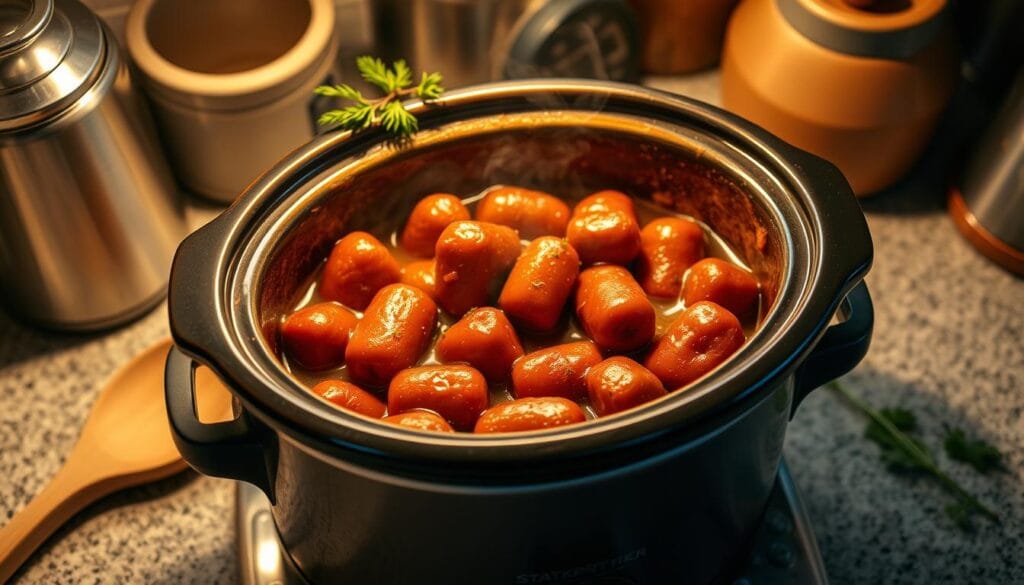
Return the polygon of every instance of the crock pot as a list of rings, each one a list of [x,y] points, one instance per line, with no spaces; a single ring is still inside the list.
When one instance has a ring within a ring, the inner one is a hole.
[[[786,144],[759,128],[706,104],[636,86],[566,80],[498,83],[455,91],[430,104],[410,103],[422,130],[408,142],[396,144],[379,131],[333,133],[302,147],[256,181],[230,209],[181,243],[174,263],[168,298],[175,347],[167,358],[166,395],[173,433],[184,458],[201,473],[251,482],[268,494],[283,544],[304,575],[314,583],[708,583],[727,574],[757,524],[778,469],[786,426],[798,404],[813,388],[853,368],[867,351],[874,317],[863,279],[873,257],[869,231],[850,186],[833,165]],[[761,327],[730,360],[685,390],[619,415],[554,430],[490,436],[414,432],[339,410],[316,397],[287,372],[277,357],[276,325],[304,293],[336,239],[351,229],[373,229],[388,218],[404,217],[421,196],[439,191],[469,194],[494,183],[512,183],[573,197],[599,189],[618,189],[695,217],[726,239],[763,282],[764,308]],[[235,393],[239,416],[231,422],[201,424],[194,408],[194,370],[198,363],[212,367]]]

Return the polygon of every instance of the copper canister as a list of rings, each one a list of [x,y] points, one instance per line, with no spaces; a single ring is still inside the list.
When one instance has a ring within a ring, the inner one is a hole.
[[[882,2],[860,9],[842,0],[746,0],[737,7],[728,27],[723,55],[722,98],[724,107],[753,121],[790,142],[837,164],[860,197],[886,188],[904,175],[919,157],[953,91],[956,80],[957,63],[944,0],[922,0],[905,3]]]

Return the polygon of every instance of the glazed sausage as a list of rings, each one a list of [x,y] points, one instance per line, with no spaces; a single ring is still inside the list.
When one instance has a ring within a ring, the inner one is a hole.
[[[483,376],[477,369],[464,365],[431,365],[406,369],[400,372],[393,378],[388,390],[388,411],[394,415],[415,409],[427,409],[437,413],[458,430],[471,430],[479,416],[489,405],[488,386]]]
[[[683,287],[682,297],[688,306],[701,301],[710,301],[722,306],[741,319],[752,317],[757,310],[759,287],[757,280],[748,272],[729,262],[716,258],[707,258],[692,265]]]
[[[524,398],[503,403],[485,410],[475,424],[474,433],[482,433],[519,432],[549,428],[584,422],[586,417],[582,409],[573,401],[557,397],[545,397],[541,398]]]
[[[500,294],[498,304],[516,324],[525,329],[538,332],[548,332],[555,329],[560,320],[564,306],[571,292],[578,274],[580,261],[576,252],[564,239],[548,236],[535,239],[530,243],[516,262]]]
[[[502,311],[491,307],[483,307],[471,310],[460,320],[447,329],[438,341],[435,347],[437,358],[443,362],[465,362],[477,369],[490,381],[502,381],[508,378],[513,362],[524,354],[524,350],[512,325]]]
[[[351,308],[358,310],[364,310],[377,292],[383,287],[400,281],[401,275],[399,265],[385,246],[373,236],[365,232],[356,231],[347,235],[337,242],[328,259],[322,275],[319,290],[321,296],[328,300],[337,301]]]
[[[353,331],[345,354],[348,370],[353,379],[373,387],[384,387],[397,372],[415,364],[431,340],[435,326],[437,309],[435,304],[426,293],[416,288],[402,284],[392,284],[381,289],[368,306],[362,319]]]
[[[436,288],[434,260],[423,260],[409,263],[402,268],[401,283],[416,287],[425,292],[432,298],[436,298]]]
[[[588,393],[591,405],[599,417],[623,411],[668,394],[660,380],[649,370],[633,360],[622,356],[607,359],[590,369],[586,378]]]
[[[473,307],[488,305],[490,296],[519,255],[521,246],[515,231],[511,228],[490,223],[470,221],[459,221],[451,224],[444,230],[436,245],[435,272],[436,298],[443,309],[453,315],[460,316]]]
[[[306,307],[286,317],[280,325],[280,337],[283,350],[287,357],[307,370],[322,370],[340,365],[343,361],[351,332],[358,322],[357,317],[350,311],[339,304],[331,302],[323,302]]]
[[[471,217],[468,210],[458,197],[454,195],[443,193],[428,196],[419,201],[412,211],[400,236],[400,245],[411,254],[428,258],[433,257],[437,240],[446,226],[454,221],[467,220]]]
[[[570,399],[580,399],[587,395],[585,377],[588,369],[601,361],[602,357],[596,345],[589,341],[578,341],[550,347],[527,354],[514,363],[512,371],[512,393],[516,398],[533,397],[560,397]]]
[[[652,296],[667,298],[678,298],[686,269],[704,257],[703,231],[696,223],[676,217],[663,217],[650,222],[641,231],[641,252],[638,265],[638,280],[645,291]]]
[[[618,210],[595,212],[580,215],[574,215],[567,228],[566,237],[568,241],[578,253],[581,261],[586,265],[602,262],[610,264],[627,265],[638,255],[641,246],[640,231],[637,221],[631,214]]]
[[[476,209],[476,220],[508,226],[518,231],[521,238],[530,239],[546,235],[563,237],[570,214],[569,206],[559,198],[544,192],[515,187],[499,187],[489,192],[479,203]]]
[[[592,213],[601,213],[611,211],[622,211],[630,215],[635,219],[635,209],[631,198],[627,195],[619,191],[611,190],[604,190],[592,194],[579,201],[573,210],[573,216],[580,216]]]
[[[381,418],[385,413],[386,406],[373,395],[353,384],[345,381],[332,379],[320,382],[312,389],[314,393],[341,408],[353,411],[374,418]]]
[[[391,415],[384,417],[382,421],[404,427],[418,430],[440,432],[454,432],[452,426],[440,416],[432,411],[424,410],[413,410],[402,413]]]
[[[645,366],[659,378],[667,389],[673,390],[680,388],[704,375],[723,362],[744,344],[745,339],[742,328],[737,318],[726,309],[712,302],[702,301],[688,308],[671,324],[656,343],[645,361]]]
[[[629,272],[620,266],[604,265],[586,269],[579,274],[575,306],[577,318],[585,332],[601,349],[616,352],[628,352],[639,348],[648,343],[654,335],[656,317],[654,308],[642,289]]]

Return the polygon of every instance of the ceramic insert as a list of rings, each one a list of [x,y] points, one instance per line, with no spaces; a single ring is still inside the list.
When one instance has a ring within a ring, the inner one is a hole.
[[[308,0],[261,0],[258,9],[253,9],[251,4],[229,0],[158,0],[154,4],[146,22],[146,32],[155,51],[172,64],[190,71],[209,74],[229,74],[250,70],[267,64],[282,56],[298,42],[308,27],[311,19],[311,9]],[[0,27],[4,21],[0,15]]]

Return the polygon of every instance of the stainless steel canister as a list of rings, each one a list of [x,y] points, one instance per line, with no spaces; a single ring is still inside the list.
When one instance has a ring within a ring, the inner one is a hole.
[[[51,327],[76,330],[100,329],[129,320],[155,305],[164,294],[171,257],[186,228],[182,206],[143,105],[132,88],[127,68],[110,33],[88,9],[75,0],[4,0],[0,5],[0,291],[15,315]]]

